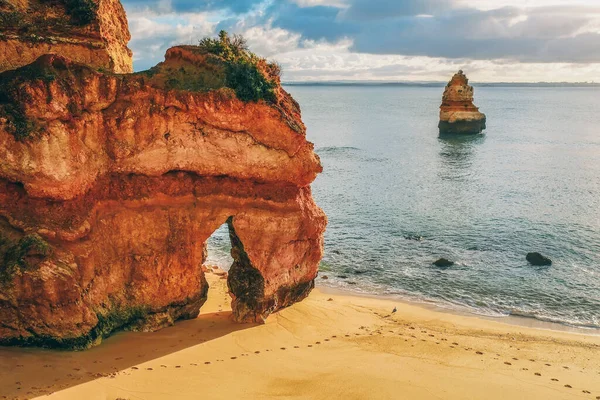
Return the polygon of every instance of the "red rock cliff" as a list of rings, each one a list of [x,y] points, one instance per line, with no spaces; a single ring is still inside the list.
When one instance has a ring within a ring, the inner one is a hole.
[[[86,348],[117,329],[157,329],[178,319],[195,317],[206,299],[207,285],[201,268],[206,256],[206,239],[225,221],[229,227],[234,261],[228,276],[234,316],[237,321],[261,321],[273,312],[304,298],[311,291],[322,254],[326,217],[313,201],[309,185],[322,168],[306,136],[297,103],[280,87],[276,67],[250,55],[240,68],[246,73],[254,73],[263,84],[258,90],[240,81],[236,64],[201,47],[183,46],[169,49],[164,62],[144,73],[117,75],[56,55],[44,55],[31,64],[0,75],[0,343]],[[258,93],[266,99],[241,101]]]
[[[42,55],[52,53],[61,55],[95,68],[118,73],[132,73],[132,52],[126,47],[130,37],[124,9],[118,0],[0,0],[0,71],[14,69],[31,63]]]

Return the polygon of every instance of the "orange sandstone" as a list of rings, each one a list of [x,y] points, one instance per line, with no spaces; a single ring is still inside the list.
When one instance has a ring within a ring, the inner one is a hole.
[[[473,87],[468,84],[468,80],[462,70],[455,74],[447,85],[443,94],[442,101],[440,108],[440,117],[439,128],[440,134],[477,134],[482,132],[486,127],[486,116],[475,107],[473,103]]]
[[[53,54],[44,55],[28,65],[0,74],[0,304],[0,343],[77,348],[92,346],[117,329],[154,330],[184,318],[195,318],[206,299],[208,286],[201,266],[206,258],[206,240],[222,223],[228,223],[234,261],[227,278],[236,321],[261,321],[274,312],[306,297],[313,287],[322,253],[326,217],[312,199],[310,185],[322,168],[311,143],[307,142],[298,104],[280,87],[278,78],[264,61],[257,61],[259,73],[274,84],[274,96],[268,101],[241,101],[233,90],[225,87],[227,71],[222,60],[192,45],[170,48],[163,63],[144,73],[117,75],[97,70],[98,65]],[[118,59],[125,59],[129,53],[123,45]],[[117,12],[114,27],[122,22]]]
[[[124,9],[118,0],[59,0],[55,1],[39,0],[0,0],[0,71],[14,69],[31,63],[44,54],[59,54],[75,61],[80,62],[95,68],[118,73],[132,73],[132,53],[127,47],[130,36]]]

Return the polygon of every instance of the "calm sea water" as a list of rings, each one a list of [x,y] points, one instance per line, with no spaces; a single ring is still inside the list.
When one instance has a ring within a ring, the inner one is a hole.
[[[437,137],[438,109],[443,88],[411,87],[291,87],[287,88],[301,105],[309,136],[322,160],[324,171],[313,184],[313,196],[329,217],[322,273],[330,278],[317,283],[369,293],[391,294],[492,316],[519,315],[578,326],[600,328],[600,88],[475,88],[476,103],[488,117],[488,127],[483,136],[444,139]],[[210,241],[211,259],[221,264],[229,262],[227,232],[221,228]],[[551,267],[534,267],[525,262],[525,254],[537,250],[554,260]],[[442,270],[431,263],[441,256],[457,262],[454,266]]]

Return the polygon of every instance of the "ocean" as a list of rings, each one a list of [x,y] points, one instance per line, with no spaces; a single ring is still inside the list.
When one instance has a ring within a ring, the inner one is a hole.
[[[301,106],[308,137],[322,161],[324,172],[312,183],[314,199],[329,217],[321,275],[316,284],[369,294],[385,294],[487,316],[520,316],[585,328],[600,328],[600,87],[475,87],[475,104],[488,116],[485,134],[469,137],[440,138],[436,127],[443,86],[287,86]],[[209,240],[209,261],[227,267],[230,262],[227,232],[223,226]],[[553,259],[552,267],[530,266],[524,256],[535,250]],[[442,256],[456,262],[449,268],[437,268],[431,263]]]

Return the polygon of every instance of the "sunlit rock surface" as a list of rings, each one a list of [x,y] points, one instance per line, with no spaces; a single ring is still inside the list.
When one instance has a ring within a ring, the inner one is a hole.
[[[468,80],[462,70],[455,74],[447,85],[443,94],[442,101],[440,108],[440,115],[439,130],[440,134],[477,134],[482,132],[486,127],[486,116],[475,107],[473,103],[473,87],[468,84]]]
[[[312,288],[322,254],[326,216],[313,201],[309,185],[323,168],[306,138],[298,104],[280,86],[278,76],[264,60],[257,60],[258,70],[274,87],[269,100],[244,101],[228,86],[227,66],[221,59],[192,45],[169,49],[165,61],[147,72],[117,75],[98,70],[96,63],[82,63],[56,54],[44,55],[29,65],[0,74],[0,343],[75,348],[87,348],[118,329],[153,330],[171,324],[178,319],[196,317],[206,299],[207,285],[201,266],[206,257],[206,239],[224,222],[229,226],[234,262],[227,277],[236,321],[262,321],[271,313],[306,297]]]

